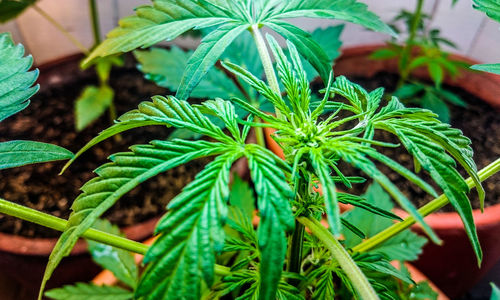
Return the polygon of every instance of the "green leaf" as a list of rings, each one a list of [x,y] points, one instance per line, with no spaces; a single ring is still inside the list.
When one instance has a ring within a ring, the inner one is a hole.
[[[138,69],[145,74],[145,78],[153,81],[158,85],[167,88],[171,91],[176,91],[181,82],[183,72],[186,68],[189,58],[192,54],[192,51],[185,51],[173,45],[170,50],[159,48],[153,48],[148,51],[134,51],[134,54],[139,63]],[[204,99],[219,97],[224,99],[228,99],[232,97],[239,97],[242,95],[230,79],[220,70],[216,68],[211,68],[200,82],[191,93],[191,97]]]
[[[485,12],[489,17],[498,22],[500,22],[500,3],[497,2],[499,1],[493,0],[473,0],[474,5],[473,6],[474,8],[479,10]]]
[[[202,79],[203,77],[208,71],[217,61],[229,45],[235,38],[246,30],[248,26],[247,25],[227,24],[221,26],[216,30],[204,37],[199,47],[194,52],[190,58],[184,72],[181,82],[177,91],[176,97],[180,99],[187,99],[192,91]]]
[[[94,261],[103,268],[112,272],[116,278],[133,289],[136,287],[138,279],[138,273],[133,254],[125,250],[120,249],[107,245],[96,242],[91,240],[87,240],[89,251]],[[97,219],[92,228],[119,236],[125,237],[125,235],[121,233],[118,227],[113,225],[108,220]]]
[[[441,85],[444,75],[443,69],[442,68],[439,64],[434,62],[430,62],[428,65],[428,70],[431,78],[434,82],[436,87],[438,87]]]
[[[492,289],[492,293],[490,299],[491,300],[500,300],[500,290],[494,283],[490,283]]]
[[[330,167],[329,167],[326,159],[317,151],[312,150],[310,153],[312,165],[318,178],[320,183],[321,183],[328,222],[330,229],[334,235],[339,236],[341,232],[340,219],[340,210],[338,205],[336,188],[334,183],[330,174]]]
[[[470,67],[470,68],[475,70],[487,72],[495,74],[500,74],[500,64],[481,64],[479,65],[474,65]]]
[[[77,131],[81,131],[101,116],[111,104],[113,102],[114,92],[109,86],[103,86],[99,87],[91,86],[87,86],[82,93],[76,100],[75,107],[75,115],[76,127]]]
[[[35,0],[3,0],[1,1],[0,2],[0,23],[4,23],[10,20],[15,18],[23,12],[27,8],[32,5],[37,1]]]
[[[67,285],[61,288],[53,289],[46,292],[45,296],[51,299],[60,300],[126,300],[133,299],[133,294],[132,292],[119,287],[111,286],[98,286],[93,284],[81,283],[77,283],[74,285]]]
[[[297,27],[286,22],[276,20],[265,24],[293,43],[301,55],[317,70],[324,82],[328,82],[329,74],[331,70],[331,60],[318,43],[313,38],[311,34]]]
[[[38,142],[31,141],[15,140],[17,141],[0,142],[0,169],[12,168],[29,164],[45,162],[68,159],[72,158],[73,154],[69,151],[61,147],[54,145]]]
[[[50,277],[62,258],[68,255],[80,236],[106,211],[122,196],[143,182],[163,172],[198,158],[217,154],[227,150],[227,145],[202,141],[188,141],[176,140],[171,142],[161,141],[154,141],[149,145],[140,145],[131,147],[132,152],[118,153],[110,157],[112,162],[104,165],[94,171],[99,176],[87,182],[81,189],[83,193],[79,195],[72,205],[72,213],[68,221],[68,225],[55,246],[49,258],[41,288],[42,293],[46,282]]]
[[[188,0],[180,2],[168,0],[155,0],[152,6],[139,6],[136,10],[136,15],[124,18],[120,22],[120,26],[109,33],[107,39],[96,48],[87,58],[83,63],[83,65],[89,64],[94,58],[130,51],[139,48],[145,48],[155,44],[161,41],[172,40],[185,32],[194,28],[199,29],[211,26],[223,24],[231,20],[223,9],[218,8],[206,1]]]
[[[244,181],[235,173],[233,175],[233,181],[231,186],[230,199],[229,201],[231,205],[236,207],[240,209],[243,214],[249,219],[247,220],[252,220],[254,215],[255,207],[255,199],[253,189],[250,187],[248,182]]]
[[[462,219],[478,260],[481,261],[482,255],[472,215],[472,210],[470,202],[466,194],[470,191],[461,175],[455,169],[456,164],[454,158],[460,163],[473,179],[477,188],[480,199],[484,199],[484,191],[476,173],[477,169],[472,157],[473,152],[470,146],[470,140],[464,136],[460,130],[454,129],[447,124],[442,123],[435,119],[436,115],[429,111],[412,108],[406,108],[394,97],[389,104],[385,107],[374,117],[374,127],[388,131],[396,135],[407,149],[416,159],[423,168],[428,171],[433,179],[444,192]]]
[[[375,50],[372,54],[371,52],[370,57],[371,59],[380,60],[384,60],[394,58],[398,56],[400,54],[395,49],[389,48],[383,48]]]
[[[430,91],[426,91],[422,97],[420,101],[421,107],[427,109],[435,113],[439,116],[439,120],[442,122],[446,123],[450,123],[450,112],[445,102],[432,92]]]
[[[409,261],[416,260],[426,242],[426,239],[408,230],[406,230],[374,248],[369,252],[372,254],[382,254],[390,260]],[[354,225],[360,230],[366,234],[366,238],[372,237],[378,233],[392,225],[393,223],[390,219],[371,213],[360,208],[353,208],[341,216]],[[370,185],[363,197],[368,204],[383,210],[390,211],[393,207],[388,194],[384,191],[380,185],[375,182]],[[358,236],[344,232],[346,246],[352,247],[358,244],[362,241]]]
[[[145,101],[140,104],[138,108],[122,115],[114,125],[103,131],[96,137],[90,141],[81,149],[74,156],[64,167],[61,173],[65,171],[76,159],[86,151],[95,145],[112,136],[130,129],[152,125],[161,125],[169,127],[172,126],[182,129],[187,129],[198,134],[205,135],[217,140],[229,143],[233,140],[224,134],[222,130],[214,124],[196,108],[192,106],[186,101],[179,100],[174,97],[170,96],[166,98],[161,96],[153,96],[151,101]]]
[[[291,0],[283,3],[279,9],[275,9],[271,14],[271,18],[276,18],[283,19],[300,17],[311,18],[324,18],[342,20],[347,21],[361,25],[369,29],[395,35],[394,31],[391,28],[381,21],[379,17],[368,10],[366,4],[353,0],[317,0],[313,1]]]
[[[142,277],[136,292],[136,297],[147,299],[200,299],[202,279],[209,286],[213,284],[214,276],[215,254],[223,250],[224,238],[224,231],[222,227],[227,214],[227,208],[226,203],[229,199],[229,174],[231,166],[242,154],[240,149],[231,149],[207,165],[204,170],[197,175],[196,179],[186,186],[181,193],[168,204],[168,212],[157,225],[156,232],[161,234],[146,254],[144,261],[148,266]]]
[[[31,67],[33,62],[31,55],[24,57],[24,48],[21,44],[15,45],[12,40],[10,34],[6,33],[0,33],[0,121],[26,108],[29,104],[29,98],[35,94],[39,89],[39,85],[32,86],[38,77],[38,70],[28,71]],[[5,2],[0,2],[0,7],[5,3],[9,3],[14,1]]]
[[[252,179],[255,185],[255,189],[258,196],[258,206],[261,217],[258,230],[259,246],[261,257],[259,299],[274,300],[278,289],[278,285],[282,274],[287,245],[285,237],[285,231],[290,231],[295,227],[295,222],[290,205],[289,201],[293,198],[294,194],[285,179],[284,172],[287,168],[283,163],[281,159],[271,152],[256,145],[247,145],[249,149],[245,154],[249,161],[249,166]]]

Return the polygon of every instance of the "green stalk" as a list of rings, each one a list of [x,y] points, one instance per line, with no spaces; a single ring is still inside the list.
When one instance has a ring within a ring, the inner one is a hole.
[[[357,245],[352,250],[356,252],[364,252],[370,250],[412,226],[416,221],[411,215],[404,220],[389,227],[381,232]],[[437,198],[422,207],[417,211],[424,217],[438,210],[448,204],[449,202],[448,198],[443,194]],[[481,182],[487,179],[500,171],[500,158],[499,158],[478,172]],[[474,188],[474,184],[473,179],[469,178],[465,181],[470,188]]]
[[[260,31],[258,23],[251,26],[251,32],[257,47],[258,52],[261,60],[268,83],[272,90],[281,96],[281,93],[276,75],[274,69],[272,61],[268,50],[267,45]],[[277,117],[281,119],[281,114],[278,109],[275,112]]]
[[[415,14],[411,24],[409,38],[407,39],[405,47],[402,54],[401,59],[400,70],[401,76],[398,82],[397,87],[398,89],[405,83],[408,78],[410,74],[409,64],[408,64],[418,28],[418,24],[420,23],[422,16],[422,11],[424,0],[418,0],[415,10]]]
[[[293,233],[291,237],[288,255],[287,271],[296,273],[300,274],[303,254],[303,246],[305,229],[304,225],[296,220],[295,223],[295,228]],[[295,201],[299,203],[304,203],[305,201],[304,197],[308,197],[309,182],[302,176],[300,174],[296,184],[296,197]],[[300,283],[292,279],[290,282],[293,285]]]
[[[254,127],[255,135],[257,144],[263,147],[266,147],[264,132],[262,127]],[[254,121],[258,123],[261,123],[262,121],[260,118],[256,117]]]
[[[0,198],[0,213],[5,214],[59,231],[64,231],[67,225],[67,221],[63,219],[14,203],[5,200]],[[144,255],[148,252],[149,246],[135,241],[94,229],[89,229],[83,233],[82,237],[94,241],[121,249]],[[219,265],[215,265],[215,274],[222,276],[226,276],[231,274],[230,269],[224,266]]]
[[[38,13],[61,32],[66,38],[78,48],[80,49],[80,51],[87,55],[89,54],[89,50],[75,37],[68,31],[59,23],[47,13],[45,11],[35,4],[31,7]]]
[[[361,299],[366,300],[379,299],[376,293],[366,277],[359,268],[345,249],[323,225],[315,219],[310,217],[298,217],[297,220],[310,229],[313,234],[320,240],[321,240],[337,261],[350,280]]]
[[[96,2],[95,0],[89,0],[90,16],[91,16],[92,30],[93,34],[94,42],[93,48],[100,44],[101,40],[100,31],[99,16],[97,7]]]

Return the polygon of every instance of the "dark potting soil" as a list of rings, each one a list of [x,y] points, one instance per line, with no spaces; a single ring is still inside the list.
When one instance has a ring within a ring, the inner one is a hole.
[[[494,109],[477,97],[459,88],[447,86],[445,88],[459,95],[468,104],[466,108],[451,105],[451,125],[461,130],[465,135],[471,139],[474,152],[474,158],[479,170],[500,157],[500,112]],[[400,188],[405,195],[419,207],[431,201],[433,197],[428,195],[419,188],[385,166],[377,164],[380,169]],[[370,91],[379,87],[384,87],[388,93],[393,92],[399,79],[397,75],[383,72],[371,78],[354,77],[349,79]],[[485,207],[500,203],[500,174],[496,174],[483,183],[486,192]],[[403,147],[393,148],[379,148],[381,152],[394,159],[409,169],[413,171],[413,159]],[[378,132],[376,138],[387,142],[400,143],[393,135],[385,132]],[[474,188],[469,195],[473,208],[479,208],[479,199]],[[354,185],[352,193],[363,193],[365,185]],[[429,176],[421,171],[420,175],[428,182],[432,182]],[[441,211],[453,211],[453,207],[449,205],[441,209]],[[356,171],[346,166],[346,175]],[[459,171],[465,178],[469,177],[460,166]],[[436,190],[441,191],[435,186]]]
[[[70,207],[73,201],[80,193],[79,188],[86,182],[95,176],[93,170],[108,161],[107,157],[111,154],[128,150],[129,146],[136,144],[147,144],[150,140],[166,138],[171,130],[164,127],[150,127],[131,130],[121,134],[122,140],[109,139],[94,147],[74,162],[63,175],[57,176],[65,162],[46,163],[4,170],[0,171],[0,196],[10,201],[66,219],[70,213]],[[87,84],[96,84],[96,79],[92,72],[79,72],[77,66],[78,61],[73,61],[70,65],[64,64],[65,74],[59,74],[51,69],[41,76],[52,76],[50,80],[42,80],[41,91],[34,96],[29,107],[20,113],[7,119],[0,124],[0,141],[21,139],[38,141],[56,144],[76,152],[101,131],[111,125],[108,115],[104,116],[83,131],[76,133],[74,127],[73,102]],[[205,165],[207,161],[196,161],[190,164],[176,168],[144,183],[120,199],[104,216],[118,226],[128,226],[163,214],[166,205]],[[135,70],[133,63],[129,62],[127,67],[114,72],[110,84],[115,92],[115,104],[119,115],[137,107],[140,102],[148,99],[154,95],[165,95],[167,91],[144,79],[141,73]],[[0,214],[0,232],[32,237],[57,237],[59,233],[41,226]],[[56,84],[47,84],[48,81]]]

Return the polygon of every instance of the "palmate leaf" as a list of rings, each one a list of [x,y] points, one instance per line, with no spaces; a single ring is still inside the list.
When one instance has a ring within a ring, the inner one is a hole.
[[[149,265],[142,277],[136,292],[136,296],[145,299],[200,299],[202,278],[210,286],[214,279],[215,254],[223,250],[224,234],[222,226],[227,214],[227,208],[226,203],[229,197],[229,176],[231,164],[244,154],[237,148],[229,149],[227,153],[219,156],[197,175],[196,179],[185,187],[183,191],[168,205],[168,212],[157,225],[156,232],[161,234],[148,251],[144,260]]]
[[[60,300],[126,300],[133,299],[133,294],[132,292],[119,287],[113,286],[98,286],[93,284],[81,283],[77,283],[74,285],[67,285],[61,288],[53,289],[46,292],[45,296],[51,299]]]
[[[0,33],[0,121],[26,108],[29,104],[29,98],[35,94],[40,89],[38,85],[32,86],[38,77],[38,70],[28,71],[31,67],[33,62],[31,55],[24,57],[24,47],[20,44],[14,45],[9,33]],[[0,6],[4,4],[1,1]]]
[[[3,169],[16,167],[30,164],[53,161],[66,159],[70,159],[73,155],[73,153],[61,147],[55,145],[32,141],[17,140],[0,143],[0,170]]]
[[[111,246],[99,243],[91,240],[87,240],[88,248],[94,262],[98,264],[104,269],[111,271],[116,278],[134,290],[138,280],[138,272],[133,253],[122,249],[115,248]],[[117,226],[113,225],[108,221],[103,219],[98,219],[94,224],[92,228],[105,232],[124,237],[124,235]]]
[[[51,253],[42,284],[41,289],[41,294],[46,282],[50,277],[62,258],[68,255],[80,236],[107,210],[122,196],[143,182],[163,172],[198,158],[223,153],[227,148],[224,144],[201,141],[194,142],[190,141],[175,140],[171,142],[161,141],[155,141],[148,145],[140,145],[131,147],[132,152],[118,153],[109,158],[113,161],[102,166],[95,171],[99,177],[94,178],[85,184],[82,188],[83,193],[75,200],[72,206],[73,211],[69,218],[67,226]]]
[[[255,184],[255,189],[258,196],[258,206],[261,217],[258,230],[259,246],[261,257],[260,276],[259,299],[273,300],[276,298],[276,294],[282,273],[287,244],[285,237],[285,231],[291,231],[294,227],[294,217],[292,213],[289,201],[293,198],[294,194],[284,176],[284,170],[290,171],[288,166],[284,164],[282,160],[268,150],[254,145],[248,145],[249,150],[245,153],[248,160],[252,179]]]
[[[448,124],[441,123],[436,119],[436,115],[429,111],[411,108],[406,108],[394,97],[390,103],[379,112],[372,120],[374,127],[391,132],[397,136],[406,148],[416,159],[421,166],[429,172],[431,176],[445,194],[462,219],[467,233],[479,262],[481,261],[482,255],[472,215],[472,208],[467,196],[469,189],[463,178],[455,169],[456,165],[454,158],[459,162],[474,180],[481,202],[484,198],[484,191],[476,172],[476,167],[472,158],[473,152],[470,146],[470,140],[464,136],[460,130],[451,128]]]
[[[0,23],[3,23],[15,18],[19,15],[27,8],[32,5],[37,1],[35,0],[4,0],[0,1]]]
[[[141,6],[137,8],[136,15],[120,20],[120,27],[111,31],[106,40],[94,50],[83,64],[88,64],[95,58],[147,47],[164,40],[171,40],[190,29],[201,29],[214,26],[212,32],[204,38],[200,46],[190,59],[189,67],[185,70],[177,96],[182,99],[188,98],[192,90],[206,73],[220,57],[224,51],[241,33],[255,25],[268,25],[295,43],[303,57],[309,60],[322,76],[324,80],[328,79],[328,73],[324,64],[328,57],[318,44],[313,40],[309,34],[283,20],[299,17],[340,19],[353,22],[374,30],[392,33],[391,29],[381,21],[378,17],[367,10],[365,5],[354,0],[344,1],[338,0],[332,1],[318,0],[300,1],[269,1],[264,4],[261,0],[247,1],[194,0],[153,0],[153,6]]]

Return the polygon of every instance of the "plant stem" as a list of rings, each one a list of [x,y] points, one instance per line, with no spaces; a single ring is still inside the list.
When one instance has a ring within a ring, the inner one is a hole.
[[[347,276],[351,281],[360,298],[364,300],[379,299],[376,293],[366,277],[352,259],[350,255],[338,241],[323,225],[313,218],[309,217],[298,217],[297,220],[310,229],[313,234],[320,240],[321,240],[331,253],[332,255],[337,261]]]
[[[281,96],[281,94],[277,78],[274,70],[272,61],[268,50],[267,45],[260,31],[258,23],[251,26],[251,32],[257,47],[258,52],[261,60],[268,83],[272,90]],[[275,112],[277,117],[281,119],[281,114],[278,109]]]
[[[409,37],[406,42],[406,44],[401,57],[400,66],[400,72],[401,76],[399,80],[397,86],[398,90],[407,80],[409,76],[411,71],[409,68],[409,63],[413,46],[418,28],[420,22],[422,17],[422,11],[424,0],[418,0],[416,5],[414,17],[411,24],[410,30]]]
[[[264,135],[264,132],[262,127],[253,127],[255,134],[257,144],[263,147],[267,147],[266,146]],[[260,118],[256,117],[255,120],[255,122],[260,123],[263,121]]]
[[[411,215],[404,220],[393,225],[372,237],[355,246],[352,250],[356,252],[364,252],[370,250],[405,230],[417,222]],[[438,210],[448,204],[449,202],[448,198],[443,194],[437,198],[420,208],[418,211],[424,217]],[[500,171],[500,158],[499,158],[478,172],[478,176],[482,182]],[[465,181],[470,188],[474,188],[474,184],[473,179],[469,178]]]
[[[72,43],[82,52],[86,55],[90,54],[89,53],[89,50],[75,37],[60,24],[47,13],[37,5],[35,4],[31,7],[38,13],[43,17],[50,23],[55,27]]]
[[[101,41],[100,31],[99,16],[97,7],[96,2],[95,0],[89,0],[90,15],[91,17],[92,29],[94,41],[94,44],[92,48],[96,47]]]
[[[295,228],[293,233],[291,237],[288,255],[287,271],[296,273],[301,274],[301,269],[303,253],[303,249],[304,235],[305,229],[304,225],[296,220],[295,223]],[[306,202],[304,198],[308,196],[309,186],[309,182],[300,174],[297,180],[296,187],[296,194],[295,203],[302,203]],[[295,280],[290,280],[291,285],[295,285],[299,283]]]
[[[24,220],[50,228],[59,231],[64,231],[67,225],[67,221],[63,219],[29,208],[5,200],[0,198],[0,213],[6,214]],[[91,240],[135,253],[145,255],[149,248],[147,245],[128,239],[94,229],[89,229],[83,233],[82,237]],[[222,276],[226,276],[231,274],[230,269],[224,266],[219,265],[215,265],[215,274]]]

